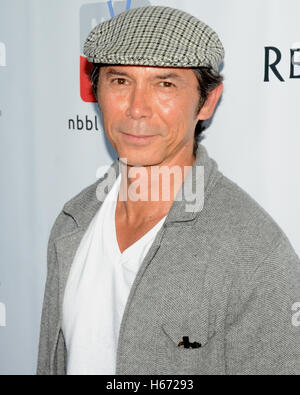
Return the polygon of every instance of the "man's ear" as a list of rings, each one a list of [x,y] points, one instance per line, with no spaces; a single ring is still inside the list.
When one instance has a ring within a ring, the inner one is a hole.
[[[206,101],[204,105],[201,109],[197,117],[198,120],[206,120],[210,118],[213,114],[216,106],[218,102],[223,91],[223,83],[222,81],[219,85],[210,92]]]

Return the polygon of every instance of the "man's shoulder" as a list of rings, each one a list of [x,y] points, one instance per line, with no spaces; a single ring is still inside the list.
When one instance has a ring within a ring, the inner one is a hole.
[[[105,176],[99,179],[95,182],[85,187],[75,195],[68,200],[64,203],[62,208],[55,219],[51,230],[50,239],[56,239],[77,230],[79,225],[82,224],[78,222],[78,218],[85,217],[91,219],[96,212],[97,208],[101,205],[96,196],[98,184],[102,182]]]
[[[119,173],[118,168],[118,160],[114,160],[109,166],[104,166],[105,172],[103,169],[102,174],[98,174],[98,178],[94,183],[90,184],[84,188],[78,193],[67,201],[66,201],[56,219],[51,231],[51,237],[56,238],[60,237],[67,233],[68,234],[79,227],[83,230],[85,230],[92,219],[99,209],[104,198],[114,183]]]
[[[84,207],[88,205],[91,201],[95,200],[97,187],[98,187],[99,183],[102,182],[105,177],[103,177],[85,187],[72,197],[64,203],[62,210],[67,213],[70,211],[73,211],[77,209],[79,210]]]
[[[235,267],[236,265],[241,266],[247,271],[253,269],[262,262],[276,249],[281,250],[277,246],[284,245],[286,249],[293,253],[295,253],[284,231],[276,221],[252,196],[236,183],[224,175],[220,171],[221,176],[209,196],[204,203],[204,211],[205,221],[212,236],[213,250],[221,252],[225,260]],[[197,225],[201,227],[201,214]]]
[[[247,235],[250,236],[248,231],[252,230],[254,236],[258,235],[266,237],[265,241],[276,239],[283,231],[279,225],[266,209],[265,210],[259,202],[248,192],[245,190],[235,182],[222,174],[213,192],[212,200],[214,205],[220,215],[219,219],[225,221],[231,229],[240,231],[247,230]]]

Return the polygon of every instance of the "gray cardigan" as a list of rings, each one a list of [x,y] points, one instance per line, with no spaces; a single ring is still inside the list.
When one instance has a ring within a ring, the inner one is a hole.
[[[150,375],[184,374],[211,375],[270,374],[300,374],[300,327],[294,324],[292,306],[300,300],[300,261],[284,232],[263,208],[240,187],[221,173],[214,159],[210,158],[205,147],[199,143],[195,166],[204,166],[204,205],[202,211],[186,212],[186,199],[174,201],[163,226],[159,231],[138,272],[129,295],[120,327],[116,371],[116,375],[145,374]],[[86,188],[64,205],[51,230],[47,252],[48,268],[41,322],[37,374],[48,375],[66,375],[67,352],[61,327],[62,300],[68,275],[77,248],[90,222],[101,205],[96,195],[97,186],[107,184],[106,195],[113,185],[109,176],[113,170],[119,175],[119,160],[117,159],[104,176],[92,185]],[[202,346],[197,348],[178,347],[178,343],[183,340],[183,336],[188,336],[190,342],[198,342]],[[193,185],[195,185],[195,172],[191,172]]]

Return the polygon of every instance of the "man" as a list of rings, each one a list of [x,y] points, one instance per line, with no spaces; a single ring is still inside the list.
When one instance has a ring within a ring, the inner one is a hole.
[[[90,77],[102,112],[104,129],[119,157],[104,176],[65,204],[52,229],[48,247],[48,271],[42,317],[38,367],[37,374],[229,374],[300,374],[300,332],[295,310],[300,301],[300,261],[285,234],[270,216],[244,191],[220,172],[216,163],[196,138],[203,129],[202,122],[211,117],[222,94],[223,84],[218,70],[224,56],[223,47],[216,33],[201,21],[181,11],[167,7],[156,6],[133,9],[99,25],[90,33],[84,48],[85,56],[95,65]],[[175,175],[166,182],[164,170]],[[196,198],[197,204],[191,204],[191,196]],[[163,195],[164,191],[170,192],[166,200]]]

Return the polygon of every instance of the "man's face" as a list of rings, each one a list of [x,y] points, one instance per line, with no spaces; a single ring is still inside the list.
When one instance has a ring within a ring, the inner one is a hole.
[[[192,69],[136,66],[113,65],[101,67],[99,76],[98,91],[99,104],[102,113],[104,128],[109,140],[118,153],[119,157],[127,159],[128,165],[137,166],[151,166],[166,163],[181,150],[185,150],[192,157],[195,127],[199,119],[196,114],[199,101],[198,81]]]

